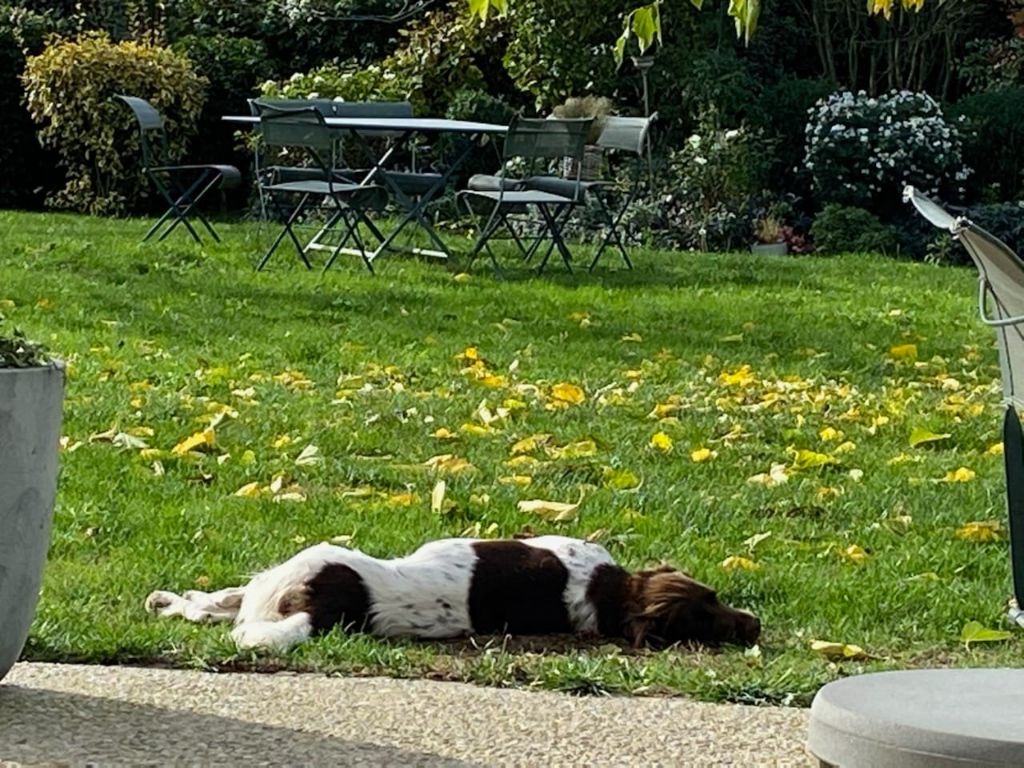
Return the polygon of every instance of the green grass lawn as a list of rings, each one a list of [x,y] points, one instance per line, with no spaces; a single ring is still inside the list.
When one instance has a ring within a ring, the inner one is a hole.
[[[454,679],[591,692],[678,692],[729,701],[806,703],[824,681],[872,668],[1016,665],[1024,644],[1019,633],[1004,642],[964,647],[959,634],[968,620],[1001,629],[1009,585],[1005,535],[957,537],[964,525],[1003,518],[998,369],[992,334],[976,320],[974,274],[858,254],[837,258],[755,258],[748,254],[636,253],[637,270],[567,276],[556,267],[540,279],[514,268],[499,282],[481,261],[469,275],[403,256],[382,258],[375,278],[350,259],[325,276],[301,269],[285,249],[263,275],[251,269],[261,245],[251,225],[222,226],[224,245],[199,248],[177,234],[164,245],[139,245],[145,222],[0,212],[0,313],[69,361],[60,491],[44,593],[25,657],[40,660],[175,664],[215,669],[260,666]],[[576,648],[560,639],[505,643],[499,638],[444,644],[389,642],[332,633],[279,658],[236,653],[225,628],[154,620],[141,607],[150,590],[226,587],[310,544],[339,536],[375,556],[401,555],[430,539],[456,535],[507,536],[528,529],[597,539],[629,567],[669,561],[717,587],[726,601],[758,612],[766,628],[758,652],[684,650],[636,653],[613,645]],[[516,509],[520,499],[581,500],[562,522]],[[870,659],[835,662],[810,649],[813,639],[857,644]],[[431,510],[431,493],[440,478],[448,484],[442,510]],[[915,429],[949,437],[911,446]],[[198,451],[174,448],[197,433]]]

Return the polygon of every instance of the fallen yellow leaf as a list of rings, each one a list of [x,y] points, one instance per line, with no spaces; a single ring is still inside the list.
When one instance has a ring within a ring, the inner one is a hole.
[[[704,447],[692,451],[690,455],[692,461],[696,463],[702,463],[717,458],[718,452]]]
[[[860,546],[856,544],[851,544],[842,551],[841,555],[844,560],[855,563],[863,563],[870,555]]]
[[[1005,533],[1005,529],[1000,521],[993,520],[987,521],[976,521],[970,522],[957,529],[955,533],[956,538],[967,541],[986,543],[1003,540]]]
[[[917,346],[914,344],[904,344],[891,347],[889,351],[889,355],[892,359],[902,361],[907,361],[911,362],[916,361],[918,354]]]
[[[234,494],[236,496],[246,498],[253,498],[257,497],[261,494],[260,483],[258,482],[250,482],[237,490]]]
[[[972,481],[976,477],[976,473],[971,469],[964,467],[960,467],[949,472],[938,482],[955,483],[964,483]]]
[[[522,500],[518,502],[517,506],[520,511],[539,515],[550,522],[564,522],[574,520],[577,516],[577,512],[583,497],[581,492],[580,501],[573,503],[569,503],[541,500]]]
[[[432,433],[432,437],[443,440],[450,440],[457,439],[458,435],[444,427],[440,427]]]
[[[839,462],[833,456],[804,449],[794,450],[794,457],[792,467],[796,470],[805,470],[824,466],[837,464]]]
[[[850,660],[855,661],[862,660],[866,660],[872,657],[861,647],[857,645],[817,640],[811,640],[811,650],[822,655],[831,660]]]
[[[514,456],[521,454],[531,453],[539,447],[545,444],[551,439],[551,435],[546,433],[534,434],[519,440],[513,444],[510,450],[510,454]]]
[[[650,439],[649,446],[663,453],[671,452],[674,444],[672,438],[664,432],[656,432]]]
[[[546,448],[547,454],[553,458],[564,459],[572,459],[589,457],[597,454],[597,444],[592,440],[582,440],[560,447],[554,446]]]
[[[761,566],[751,559],[741,556],[728,556],[720,565],[724,570],[731,571],[739,570],[748,571],[758,570]]]
[[[550,394],[555,400],[566,404],[575,405],[581,404],[585,401],[586,397],[582,388],[576,385],[562,382],[554,385],[551,389]]]
[[[774,463],[771,467],[768,473],[761,473],[748,478],[747,483],[758,485],[763,485],[767,487],[774,487],[788,482],[789,477],[784,464]]]
[[[435,484],[431,494],[431,511],[435,514],[439,514],[443,511],[446,491],[446,482],[443,480],[438,480]]]
[[[513,475],[511,476],[505,476],[498,478],[498,482],[507,485],[514,485],[520,487],[528,487],[532,482],[533,478],[528,475]]]
[[[214,447],[216,443],[215,431],[211,428],[206,429],[195,433],[179,443],[171,450],[174,455],[182,456],[191,451],[204,447]]]

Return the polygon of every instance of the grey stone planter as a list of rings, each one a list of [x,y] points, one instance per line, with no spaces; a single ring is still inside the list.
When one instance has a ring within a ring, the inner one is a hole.
[[[22,651],[35,612],[50,535],[56,490],[64,381],[63,364],[53,363],[42,367],[22,369],[0,368],[0,680],[6,675]]]

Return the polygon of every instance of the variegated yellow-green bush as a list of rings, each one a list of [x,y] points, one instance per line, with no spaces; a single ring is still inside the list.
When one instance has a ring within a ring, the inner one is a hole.
[[[207,81],[196,72],[188,57],[158,45],[128,41],[114,43],[103,33],[88,33],[74,40],[54,39],[41,54],[28,59],[23,79],[30,113],[39,127],[40,141],[56,150],[66,171],[66,186],[47,201],[52,206],[96,214],[124,213],[148,192],[140,173],[140,139],[134,118],[125,105],[112,98],[119,93],[147,98],[165,117],[171,157],[181,157],[193,132],[204,101]]]

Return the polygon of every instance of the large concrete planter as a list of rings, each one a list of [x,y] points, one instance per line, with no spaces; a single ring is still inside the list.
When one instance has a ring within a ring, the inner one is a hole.
[[[22,369],[0,368],[0,680],[6,675],[22,651],[35,612],[50,535],[56,490],[64,381],[64,367],[54,363],[42,367]]]

